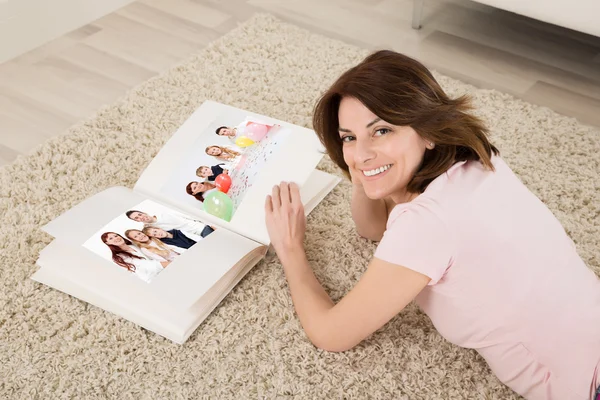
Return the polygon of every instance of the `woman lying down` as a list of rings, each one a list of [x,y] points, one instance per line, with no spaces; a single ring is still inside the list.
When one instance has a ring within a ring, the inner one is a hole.
[[[271,240],[284,268],[296,312],[308,337],[316,346],[329,351],[347,351],[389,321],[413,300],[431,319],[438,332],[453,344],[478,351],[501,381],[527,399],[586,400],[600,397],[600,279],[583,263],[571,239],[549,209],[521,183],[501,157],[497,148],[488,140],[487,130],[481,121],[469,113],[468,98],[449,99],[427,68],[411,58],[389,51],[379,51],[342,75],[321,98],[315,109],[313,126],[332,159],[352,181],[351,213],[359,235],[380,242],[366,272],[354,288],[335,305],[312,273],[304,251],[305,219],[297,185],[282,183],[266,199],[266,220]]]

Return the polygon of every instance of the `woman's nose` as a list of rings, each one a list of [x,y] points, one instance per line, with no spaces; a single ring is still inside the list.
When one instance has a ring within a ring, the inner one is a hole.
[[[364,163],[374,158],[376,154],[375,150],[370,140],[366,139],[367,140],[356,140],[356,146],[355,155],[356,161],[360,163]]]

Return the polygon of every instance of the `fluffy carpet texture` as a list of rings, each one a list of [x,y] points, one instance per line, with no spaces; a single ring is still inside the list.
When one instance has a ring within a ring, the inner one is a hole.
[[[238,398],[515,399],[519,397],[501,384],[475,352],[458,348],[440,337],[426,316],[412,305],[357,347],[345,353],[329,353],[315,349],[304,334],[295,314],[280,263],[272,252],[254,268],[182,347],[109,313],[30,280],[38,253],[52,239],[38,228],[93,193],[115,185],[133,186],[142,170],[182,122],[207,98],[310,127],[312,109],[317,98],[340,73],[362,60],[368,51],[316,35],[268,16],[259,14],[183,63],[137,87],[113,105],[102,108],[93,117],[71,128],[65,135],[51,140],[33,153],[0,170],[1,251],[0,288],[0,398],[98,398],[215,399]],[[479,114],[491,128],[493,141],[511,166],[530,189],[544,201],[565,226],[589,267],[600,274],[600,180],[600,131],[494,90],[483,90],[437,74],[440,83],[452,97],[469,92]],[[344,180],[309,216],[306,249],[313,268],[333,298],[338,300],[358,281],[377,245],[357,236],[350,216],[350,184]],[[338,173],[329,159],[323,159],[320,169]]]

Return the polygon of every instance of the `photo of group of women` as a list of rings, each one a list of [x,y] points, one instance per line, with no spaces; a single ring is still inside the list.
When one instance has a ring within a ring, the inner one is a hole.
[[[148,283],[173,262],[180,255],[213,232],[215,228],[196,219],[169,209],[150,200],[146,200],[120,215],[85,242],[83,246],[106,259],[110,260],[117,266],[122,268]]]
[[[265,122],[251,117],[241,118],[236,121],[231,115],[216,119],[209,127],[208,131],[201,134],[194,145],[176,168],[167,183],[161,191],[169,196],[199,208],[226,221],[230,221],[248,189],[270,156],[286,136],[284,132],[289,130],[278,125]]]

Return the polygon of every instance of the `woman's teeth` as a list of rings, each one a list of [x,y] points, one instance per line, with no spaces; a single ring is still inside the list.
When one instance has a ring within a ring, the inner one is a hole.
[[[373,176],[381,173],[385,171],[391,167],[391,163],[390,165],[386,165],[372,170],[367,171],[363,171],[364,175],[367,176]]]

